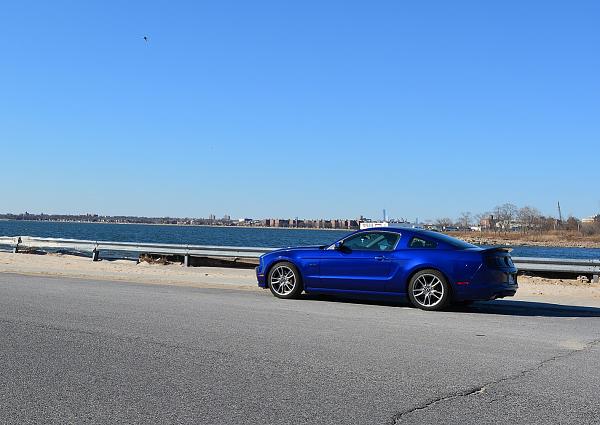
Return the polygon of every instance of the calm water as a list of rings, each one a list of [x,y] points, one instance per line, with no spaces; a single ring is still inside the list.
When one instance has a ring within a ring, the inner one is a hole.
[[[278,229],[260,228],[210,227],[124,224],[64,223],[15,221],[0,221],[0,236],[30,236],[81,239],[99,241],[145,242],[227,246],[282,247],[304,245],[319,245],[331,243],[348,233],[348,231],[328,230]],[[600,259],[600,249],[548,247],[518,246],[512,251],[513,256],[551,257]]]
[[[168,225],[111,224],[55,222],[0,221],[0,236],[29,236],[80,239],[98,241],[111,241],[136,242],[186,244],[228,246],[283,247],[302,245],[320,245],[330,243],[350,232],[333,230],[280,229],[258,228],[178,226]]]

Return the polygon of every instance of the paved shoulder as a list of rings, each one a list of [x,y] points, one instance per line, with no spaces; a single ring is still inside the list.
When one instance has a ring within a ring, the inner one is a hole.
[[[421,422],[430,417],[465,421],[468,403],[485,418],[501,420],[514,403],[529,407],[531,417],[540,416],[549,393],[557,409],[568,405],[582,412],[574,418],[586,424],[586,416],[598,413],[586,397],[597,374],[591,365],[599,359],[595,341],[600,338],[600,310],[517,302],[482,304],[471,310],[436,313],[425,312],[399,305],[343,301],[309,297],[299,300],[277,300],[265,292],[238,291],[0,275],[0,382],[0,422],[191,423],[390,423],[396,420]],[[568,385],[569,397],[559,398],[561,386],[551,387],[548,382],[567,381],[572,376],[579,377]],[[580,381],[577,368],[590,376]],[[496,409],[489,409],[483,400],[489,398]]]

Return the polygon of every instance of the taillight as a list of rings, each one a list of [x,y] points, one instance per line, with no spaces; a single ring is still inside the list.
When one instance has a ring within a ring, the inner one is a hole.
[[[511,260],[510,256],[486,256],[485,261],[486,265],[491,268],[510,268],[515,267]]]
[[[498,257],[497,257],[493,256],[495,257],[486,257],[485,261],[487,266],[493,268],[497,268],[499,264],[498,263]]]

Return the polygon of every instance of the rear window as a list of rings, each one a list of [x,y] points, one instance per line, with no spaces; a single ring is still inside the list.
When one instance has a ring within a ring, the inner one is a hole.
[[[432,241],[426,240],[418,237],[414,237],[410,240],[409,244],[409,248],[435,248],[437,247],[437,243]]]
[[[456,238],[448,236],[444,234],[430,231],[423,232],[430,238],[444,243],[452,246],[456,248],[461,249],[476,248],[476,246],[472,244],[468,243]]]

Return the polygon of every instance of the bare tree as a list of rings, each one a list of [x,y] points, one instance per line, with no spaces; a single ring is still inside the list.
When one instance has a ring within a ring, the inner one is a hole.
[[[494,213],[503,230],[511,230],[511,225],[517,216],[518,208],[513,204],[509,203],[505,203],[494,208]]]
[[[599,235],[600,233],[600,215],[597,215],[592,223],[586,223],[581,226],[581,230],[584,235],[589,235],[587,236],[595,235]]]
[[[453,224],[452,219],[448,218],[449,217],[446,217],[442,218],[438,218],[435,223],[435,224],[438,228],[445,229],[445,228],[450,226]]]
[[[506,218],[509,230],[511,225],[515,220],[518,212],[518,209],[516,205],[509,203],[507,203],[503,205],[503,211]]]
[[[579,231],[581,226],[580,227],[581,223],[580,220],[579,220],[571,215],[570,215],[566,221],[565,224],[566,230],[571,231]]]
[[[521,226],[522,231],[526,232],[530,231],[534,229],[540,229],[542,222],[542,215],[540,211],[533,207],[525,206],[518,210],[517,218]]]
[[[472,216],[471,212],[462,212],[459,217],[457,221],[461,227],[466,228],[470,228],[470,226],[472,222]]]

